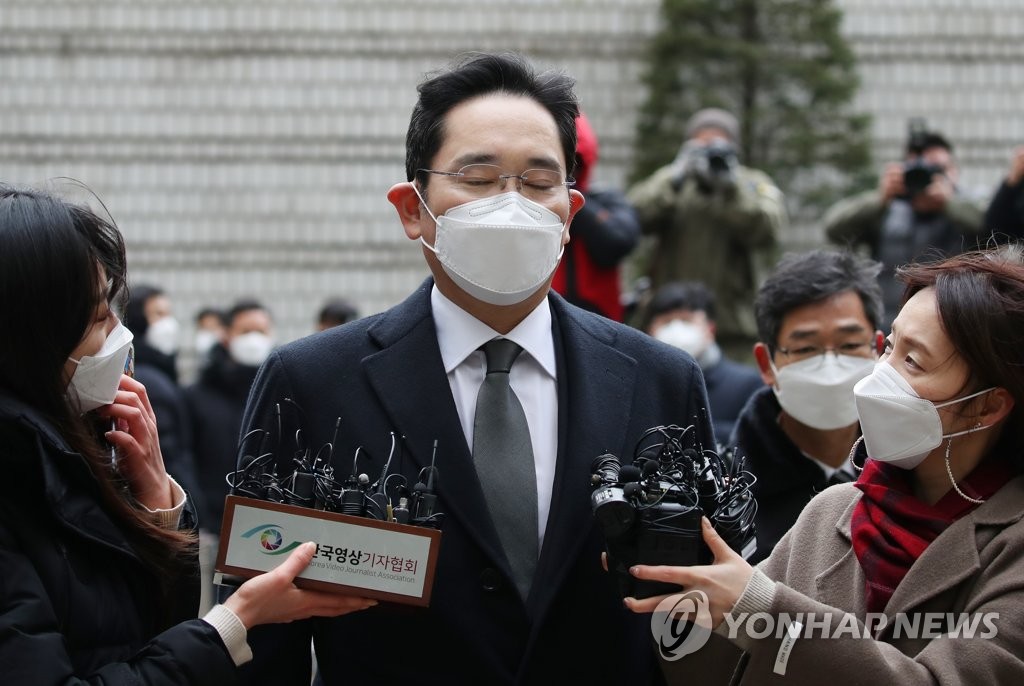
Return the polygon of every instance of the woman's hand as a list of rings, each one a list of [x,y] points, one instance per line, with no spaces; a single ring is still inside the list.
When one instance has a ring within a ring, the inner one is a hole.
[[[730,612],[744,591],[754,570],[740,555],[731,549],[714,529],[707,518],[702,517],[703,537],[714,556],[714,564],[685,567],[635,565],[629,571],[638,579],[678,584],[687,592],[697,590],[706,594],[713,629],[723,621],[726,613]],[[628,608],[637,613],[649,613],[654,611],[661,602],[673,594],[641,599],[627,598],[625,602]]]
[[[141,383],[126,375],[122,375],[117,394],[113,403],[95,410],[99,416],[115,420],[117,429],[106,432],[105,438],[116,449],[118,458],[117,465],[118,472],[126,480],[133,495],[139,503],[151,510],[173,508],[171,488],[160,450],[156,419],[145,388]]]
[[[311,561],[315,552],[315,543],[303,543],[277,568],[253,578],[244,583],[223,604],[237,616],[247,630],[258,625],[273,623],[283,623],[315,616],[334,617],[378,605],[375,600],[332,593],[300,589],[294,585],[293,580]]]

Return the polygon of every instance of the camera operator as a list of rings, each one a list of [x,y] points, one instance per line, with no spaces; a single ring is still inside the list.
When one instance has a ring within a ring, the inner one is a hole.
[[[953,145],[940,134],[917,128],[913,122],[903,162],[890,162],[884,169],[878,188],[840,201],[827,211],[823,223],[828,240],[839,245],[866,246],[872,258],[884,264],[879,278],[883,291],[884,312],[882,330],[887,333],[901,301],[903,287],[894,278],[894,269],[902,264],[958,254],[975,246],[977,236],[982,230],[982,209],[958,191],[959,170],[953,155]]]
[[[985,214],[985,229],[1003,240],[1007,238],[1018,240],[1024,237],[1024,145],[1016,148],[1008,174],[996,192]]]
[[[651,237],[636,264],[636,274],[650,278],[652,291],[670,281],[689,280],[705,282],[718,301],[717,340],[728,356],[748,361],[757,334],[752,305],[757,288],[774,263],[778,235],[787,221],[782,194],[766,173],[740,165],[738,154],[739,126],[736,117],[724,110],[711,108],[698,111],[686,124],[687,139],[675,160],[632,188],[628,196],[639,214],[643,234]],[[641,307],[640,320],[645,319],[645,310]]]

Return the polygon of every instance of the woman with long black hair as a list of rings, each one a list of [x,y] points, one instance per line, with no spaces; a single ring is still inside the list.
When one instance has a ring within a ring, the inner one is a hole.
[[[370,607],[375,601],[296,589],[291,581],[313,557],[313,544],[304,544],[279,568],[249,581],[202,619],[195,619],[198,600],[196,517],[182,489],[167,475],[161,456],[155,418],[144,387],[124,373],[133,340],[114,310],[126,290],[125,242],[116,227],[90,210],[43,192],[0,187],[0,512],[0,680],[5,684],[230,684],[237,666],[252,657],[244,637],[251,626],[314,616],[332,616]]]

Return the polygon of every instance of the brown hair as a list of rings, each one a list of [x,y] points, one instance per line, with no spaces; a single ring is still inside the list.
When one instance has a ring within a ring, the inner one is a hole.
[[[1016,243],[1002,247],[965,253],[933,264],[914,264],[898,268],[897,275],[906,285],[904,302],[923,288],[934,287],[942,327],[959,354],[965,361],[972,376],[968,383],[978,390],[989,387],[1003,387],[1016,401],[1005,425],[1016,446],[1024,446],[1024,247]]]

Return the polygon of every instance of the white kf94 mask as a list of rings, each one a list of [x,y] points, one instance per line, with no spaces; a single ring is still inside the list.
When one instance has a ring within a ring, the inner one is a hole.
[[[815,429],[830,430],[853,425],[858,418],[853,391],[855,385],[872,371],[875,359],[826,352],[808,359],[792,363],[778,369],[772,364],[777,384],[773,388],[781,407],[796,420]]]
[[[133,334],[119,321],[117,325],[109,334],[100,350],[95,355],[84,355],[78,360],[69,357],[77,366],[67,388],[67,395],[73,407],[84,413],[112,403],[115,399],[131,348]]]
[[[443,269],[456,285],[475,298],[489,304],[502,306],[520,303],[538,290],[554,271],[562,255],[565,224],[557,214],[515,192],[509,192],[465,203],[452,208],[438,218],[431,212],[417,189],[416,193],[435,222],[436,228],[434,246],[429,245],[421,236],[422,244],[436,254]]]
[[[962,402],[995,389],[990,388],[959,398],[936,404],[920,397],[896,369],[883,361],[877,363],[873,372],[854,386],[854,393],[863,436],[869,458],[890,463],[905,469],[912,469],[919,465],[932,450],[939,446],[944,438],[951,438],[989,427],[979,427],[944,435],[938,408]]]

